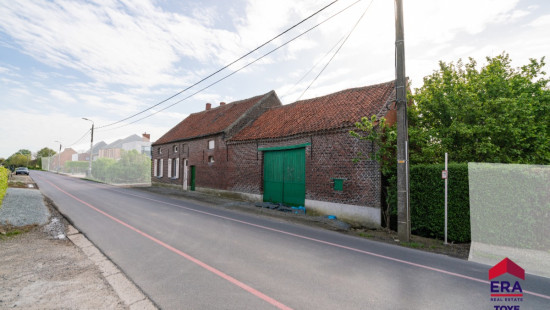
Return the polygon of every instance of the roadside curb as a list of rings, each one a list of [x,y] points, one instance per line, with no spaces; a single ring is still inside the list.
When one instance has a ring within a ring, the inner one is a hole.
[[[99,251],[92,242],[91,242],[75,228],[71,225],[68,225],[67,236],[71,242],[77,246],[99,269],[105,279],[124,303],[132,310],[154,310],[158,309],[148,297],[144,295],[138,287],[130,280],[126,276],[121,270]]]

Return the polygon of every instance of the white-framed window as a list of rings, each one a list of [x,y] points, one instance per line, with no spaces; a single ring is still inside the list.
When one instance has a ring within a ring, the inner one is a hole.
[[[162,154],[162,151],[161,147],[158,147],[157,150],[157,154]]]
[[[178,152],[178,145],[173,145],[173,152],[176,153]]]
[[[209,156],[208,159],[208,163],[214,163],[215,161],[214,162],[214,157],[213,156]]]
[[[180,178],[179,177],[179,158],[173,158],[168,160],[168,177],[174,179]]]
[[[157,177],[158,175],[158,159],[154,159],[153,168],[153,176]]]
[[[158,177],[163,177],[163,159],[160,159],[159,163],[159,167],[158,169],[159,173]]]
[[[215,147],[215,141],[213,140],[209,140],[208,143],[208,149],[214,149]]]

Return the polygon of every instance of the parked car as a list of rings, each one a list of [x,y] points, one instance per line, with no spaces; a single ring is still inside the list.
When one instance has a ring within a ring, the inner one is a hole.
[[[16,167],[15,174],[17,175],[22,174],[29,175],[29,171],[27,167],[18,167],[17,169]]]

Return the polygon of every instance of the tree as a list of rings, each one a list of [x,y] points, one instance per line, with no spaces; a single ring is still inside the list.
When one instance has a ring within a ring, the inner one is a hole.
[[[42,158],[45,158],[53,156],[56,154],[58,154],[54,150],[47,147],[45,147],[41,149],[36,153],[36,167],[39,167],[37,168],[42,169]]]
[[[487,58],[487,65],[478,70],[476,61],[471,58],[465,66],[460,59],[457,64],[440,62],[440,68],[431,75],[424,78],[424,85],[416,91],[412,98],[416,102],[417,113],[410,115],[411,163],[429,163],[440,162],[445,152],[450,153],[453,161],[460,162],[480,162],[542,164],[550,164],[550,91],[548,87],[549,80],[542,69],[545,65],[544,57],[539,61],[531,59],[529,64],[515,69],[511,67],[511,61],[507,53],[491,58]]]
[[[6,161],[6,162],[5,166],[16,167],[28,166],[28,165],[32,158],[32,155],[30,151],[26,149],[20,149],[20,150],[10,156]]]
[[[382,212],[384,223],[388,229],[390,226],[390,217],[392,213],[392,209],[390,205],[392,191],[389,191],[393,184],[397,182],[396,152],[397,148],[397,129],[395,125],[391,126],[387,126],[385,117],[378,118],[376,115],[372,115],[370,119],[366,117],[362,117],[360,122],[355,123],[356,130],[350,130],[350,135],[360,140],[369,143],[372,147],[373,151],[371,155],[360,153],[353,160],[356,164],[364,160],[374,160],[378,162],[382,176],[382,194],[386,203]]]

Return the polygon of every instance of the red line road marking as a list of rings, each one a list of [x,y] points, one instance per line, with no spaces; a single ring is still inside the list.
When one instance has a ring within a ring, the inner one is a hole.
[[[106,186],[100,186],[105,189],[147,200],[184,209],[190,211],[224,219],[235,222],[283,234],[332,246],[360,253],[393,261],[408,265],[449,275],[485,284],[490,284],[489,281],[476,278],[428,266],[407,261],[379,254],[354,248],[322,240],[309,237],[288,232],[276,229],[231,218],[183,206],[154,199],[142,196],[116,190]],[[524,290],[523,293],[550,300],[550,296],[542,294]],[[54,186],[53,184],[47,181]]]
[[[63,190],[54,184],[46,180],[46,182],[65,194],[88,207],[118,223],[130,229],[147,238],[173,252],[196,264],[205,269],[224,279],[248,292],[261,299],[271,304],[279,309],[291,310],[293,309],[253,288],[246,284],[199,260],[155,238],[128,224],[120,220],[84,201]]]
[[[199,210],[150,198],[125,192],[114,190],[110,188],[105,188],[113,191],[142,199],[164,204],[203,214],[220,218],[235,222],[279,233],[328,245],[352,251],[401,263],[449,275],[485,284],[490,284],[489,281],[476,278],[428,266],[403,260],[375,253],[354,248],[326,241],[309,237],[288,232],[244,221]],[[550,300],[550,296],[542,294],[523,290],[524,293]]]

